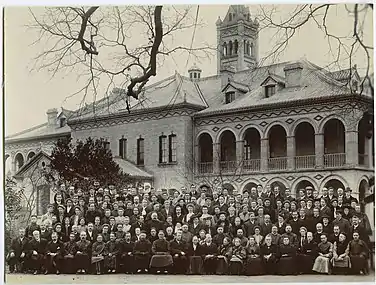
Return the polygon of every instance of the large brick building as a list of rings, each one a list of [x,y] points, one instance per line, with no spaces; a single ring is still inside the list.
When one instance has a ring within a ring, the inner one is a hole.
[[[195,66],[188,70],[187,76],[176,73],[168,78],[147,87],[138,101],[130,101],[131,109],[128,113],[122,89],[115,89],[109,97],[69,114],[67,131],[75,140],[90,137],[103,137],[119,162],[149,178],[156,188],[179,188],[193,183],[213,187],[224,185],[228,188],[243,191],[259,184],[263,186],[278,184],[282,190],[289,188],[295,193],[309,184],[318,190],[328,186],[353,188],[353,195],[364,196],[368,190],[368,180],[374,170],[374,158],[373,138],[369,138],[369,127],[363,113],[373,107],[373,97],[360,87],[361,80],[355,68],[330,72],[304,59],[261,66],[258,56],[258,23],[251,18],[248,8],[242,5],[234,5],[229,7],[226,17],[217,21],[217,74],[209,77],[201,77],[201,69]],[[28,155],[26,150],[16,150],[13,136],[6,139],[6,151],[11,150],[10,156],[13,162],[13,170],[21,165],[16,155],[23,154],[23,162]],[[28,132],[24,132],[23,137],[28,136]]]

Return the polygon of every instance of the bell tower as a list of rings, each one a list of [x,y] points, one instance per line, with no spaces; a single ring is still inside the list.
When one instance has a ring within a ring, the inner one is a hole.
[[[217,71],[218,75],[223,70],[231,69],[236,71],[240,71],[248,69],[257,64],[258,60],[258,31],[259,25],[256,19],[252,21],[249,8],[244,5],[231,5],[223,21],[219,17],[216,23],[217,29]]]

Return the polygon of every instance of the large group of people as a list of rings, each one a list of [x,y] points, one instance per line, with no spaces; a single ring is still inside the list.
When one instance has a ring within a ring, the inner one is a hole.
[[[45,214],[40,217],[32,216],[26,228],[19,229],[19,236],[15,237],[6,256],[10,272],[18,272],[38,274],[94,274],[125,273],[132,274],[143,273],[166,274],[216,274],[249,275],[274,274],[289,275],[318,273],[325,274],[368,274],[369,267],[371,227],[367,215],[361,211],[362,207],[349,188],[344,189],[324,188],[319,191],[310,187],[298,190],[297,198],[292,196],[289,189],[282,190],[277,186],[255,187],[241,193],[235,189],[231,191],[222,187],[211,189],[204,187],[198,188],[194,185],[171,191],[146,187],[102,185],[98,182],[91,183],[89,187],[83,189],[78,182],[70,185],[61,184]]]

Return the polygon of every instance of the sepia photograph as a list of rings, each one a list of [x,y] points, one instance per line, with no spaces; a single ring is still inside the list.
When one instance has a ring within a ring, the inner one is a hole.
[[[45,6],[3,6],[3,148],[4,282],[11,284],[93,284],[262,283],[375,282],[375,220],[374,57],[374,8],[372,3],[327,3],[263,4],[255,2],[190,4],[141,2],[136,5],[115,3],[92,6],[78,2],[74,5]]]

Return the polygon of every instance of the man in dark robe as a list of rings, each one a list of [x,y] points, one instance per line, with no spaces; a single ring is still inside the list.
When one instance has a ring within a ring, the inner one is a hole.
[[[16,269],[17,271],[18,272],[23,272],[26,268],[23,267],[25,259],[26,261],[27,253],[28,241],[29,241],[25,235],[25,229],[21,228],[19,231],[19,235],[17,238],[13,239],[11,245],[7,260],[9,267],[10,273],[13,273]]]
[[[203,264],[204,270],[206,274],[214,274],[216,271],[216,267],[217,261],[216,263],[217,249],[217,245],[212,242],[212,238],[210,234],[207,234],[205,238],[205,242],[202,246],[202,252]]]
[[[37,229],[33,232],[33,236],[32,240],[30,240],[28,248],[29,250],[29,257],[30,255],[29,261],[29,265],[34,271],[34,275],[41,273],[43,266],[44,256],[46,248],[47,242],[45,239],[41,239],[40,237],[40,233]]]
[[[312,270],[314,262],[317,256],[317,243],[313,240],[313,236],[312,232],[307,232],[306,234],[306,238],[302,240],[302,241],[299,246],[298,250],[297,261],[297,265],[298,273],[303,274],[307,274],[312,273]]]
[[[353,273],[358,274],[367,274],[368,272],[368,264],[367,260],[369,255],[369,249],[367,245],[364,241],[360,239],[360,235],[357,231],[353,231],[353,239],[348,245],[346,252],[349,256],[351,261],[352,269]]]
[[[56,273],[58,276],[62,270],[63,263],[63,259],[64,245],[62,241],[58,240],[58,236],[56,232],[52,232],[51,237],[52,241],[48,242],[46,249],[46,260],[45,264],[46,270],[45,274],[52,273]]]
[[[282,234],[280,242],[281,242],[280,245],[282,244],[283,240],[284,237],[288,237],[290,241],[290,245],[296,248],[298,248],[299,241],[296,234],[292,232],[292,228],[291,225],[287,224],[285,230],[286,232],[283,234]]]
[[[76,271],[74,259],[77,251],[77,242],[75,233],[71,232],[73,233],[70,233],[69,238],[70,239],[68,242],[64,243],[64,267],[63,269],[64,273],[75,273]]]
[[[215,243],[218,247],[223,244],[223,242],[224,238],[228,235],[224,234],[223,230],[223,226],[218,226],[217,229],[217,233],[212,239],[213,243]]]
[[[350,229],[350,233],[352,236],[354,232],[358,232],[359,236],[359,239],[362,240],[368,245],[370,241],[369,237],[364,226],[360,224],[358,216],[354,215],[352,218],[352,225]]]
[[[334,226],[338,225],[340,230],[340,232],[344,232],[347,236],[350,232],[350,228],[351,228],[350,222],[346,219],[342,217],[343,213],[343,211],[341,210],[337,210],[336,212],[336,216],[332,223],[333,227]]]
[[[77,242],[77,249],[75,257],[75,264],[77,269],[78,269],[77,273],[84,273],[84,274],[89,271],[90,261],[91,245],[90,241],[86,239],[87,235],[86,232],[81,232],[80,235],[80,241]]]
[[[185,274],[187,270],[188,266],[187,250],[188,248],[187,243],[185,243],[182,239],[182,232],[178,231],[175,236],[175,239],[170,242],[170,252],[173,258],[174,265],[173,272],[176,274]]]
[[[105,268],[107,268],[109,274],[110,273],[116,273],[118,268],[118,262],[120,250],[120,244],[117,240],[116,242],[116,237],[115,233],[111,233],[110,236],[110,240],[106,243],[104,252],[105,258]],[[130,233],[126,233],[129,235],[130,237]]]
[[[277,246],[272,244],[270,235],[269,235],[265,237],[265,243],[261,245],[260,250],[260,254],[263,261],[264,267],[265,272],[269,275],[271,274],[275,274],[276,270],[276,265],[278,254],[278,250]]]
[[[135,268],[137,271],[137,273],[146,272],[148,272],[149,265],[152,245],[149,240],[146,239],[146,232],[142,231],[140,235],[140,240],[135,242],[135,243],[133,251],[135,262]]]
[[[165,235],[163,230],[158,231],[158,239],[153,242],[152,247],[152,257],[150,263],[150,270],[152,270],[158,273],[162,272],[167,273],[171,271],[173,263],[173,260],[171,254],[170,255],[169,242],[165,239]]]
[[[131,233],[129,232],[125,234],[125,238],[124,239],[120,241],[120,252],[121,256],[120,257],[122,266],[123,266],[122,272],[129,273],[134,273],[134,261],[133,249],[135,245],[135,244],[131,239]]]
[[[248,237],[255,234],[254,229],[258,224],[256,220],[255,214],[254,212],[250,212],[249,215],[249,221],[247,221],[244,225],[246,236]]]

